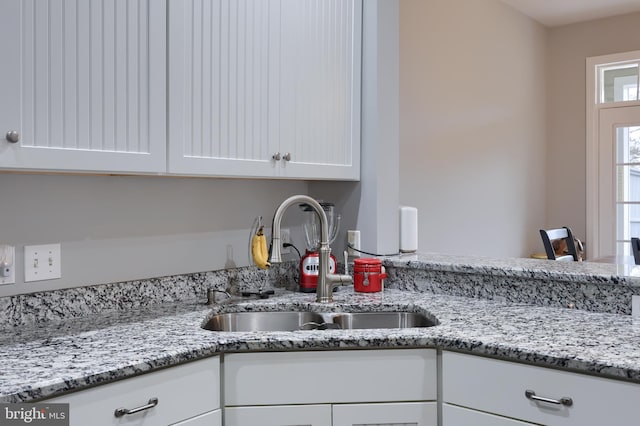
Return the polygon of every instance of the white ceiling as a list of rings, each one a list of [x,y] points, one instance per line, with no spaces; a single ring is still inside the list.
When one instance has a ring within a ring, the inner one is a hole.
[[[536,20],[544,25],[549,27],[558,26],[635,12],[640,12],[640,0],[501,0],[505,3]]]

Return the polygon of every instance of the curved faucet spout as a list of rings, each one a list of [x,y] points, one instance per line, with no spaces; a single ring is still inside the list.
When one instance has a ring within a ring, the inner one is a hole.
[[[324,303],[328,303],[333,301],[332,293],[334,287],[352,282],[352,277],[345,274],[331,274],[329,271],[329,259],[331,250],[329,246],[328,239],[329,232],[328,225],[328,220],[325,212],[321,205],[314,199],[306,195],[294,195],[284,200],[275,211],[272,227],[272,249],[270,263],[278,263],[282,262],[280,235],[281,221],[285,211],[293,204],[305,203],[311,206],[316,212],[320,219],[320,234],[319,265],[317,287],[317,302]]]
[[[285,212],[291,205],[305,203],[311,206],[317,213],[320,219],[320,239],[321,239],[320,243],[328,243],[328,220],[322,207],[314,198],[304,195],[294,195],[284,200],[276,210],[273,218],[272,231],[272,249],[270,261],[272,263],[278,263],[282,262],[280,237],[281,221]]]

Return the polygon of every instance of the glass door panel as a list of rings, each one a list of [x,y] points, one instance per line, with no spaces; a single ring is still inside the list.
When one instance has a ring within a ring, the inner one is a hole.
[[[599,155],[601,173],[600,180],[599,215],[599,238],[598,245],[600,256],[632,256],[630,244],[631,237],[640,237],[640,106],[604,109],[600,110],[599,126],[600,128]]]
[[[632,236],[640,236],[640,126],[621,126],[615,128],[616,144],[616,237],[617,255],[632,255],[629,242]]]

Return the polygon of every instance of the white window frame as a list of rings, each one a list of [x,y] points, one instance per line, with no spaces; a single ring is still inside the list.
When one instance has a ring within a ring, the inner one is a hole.
[[[608,170],[602,170],[599,161],[599,111],[606,108],[618,108],[636,106],[640,106],[640,101],[630,101],[602,103],[601,98],[600,69],[607,66],[636,62],[640,60],[640,51],[635,51],[587,58],[586,63],[586,183],[586,236],[589,258],[595,258],[615,254],[613,253],[600,253],[599,229],[600,223],[599,208],[602,195],[599,189],[599,182],[604,173],[612,173],[615,165],[611,163]]]

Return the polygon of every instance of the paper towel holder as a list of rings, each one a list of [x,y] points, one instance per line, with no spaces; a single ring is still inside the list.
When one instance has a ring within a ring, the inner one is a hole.
[[[399,224],[400,230],[399,234],[400,236],[399,247],[401,253],[413,253],[417,251],[418,243],[418,212],[417,208],[408,206],[399,206]]]

